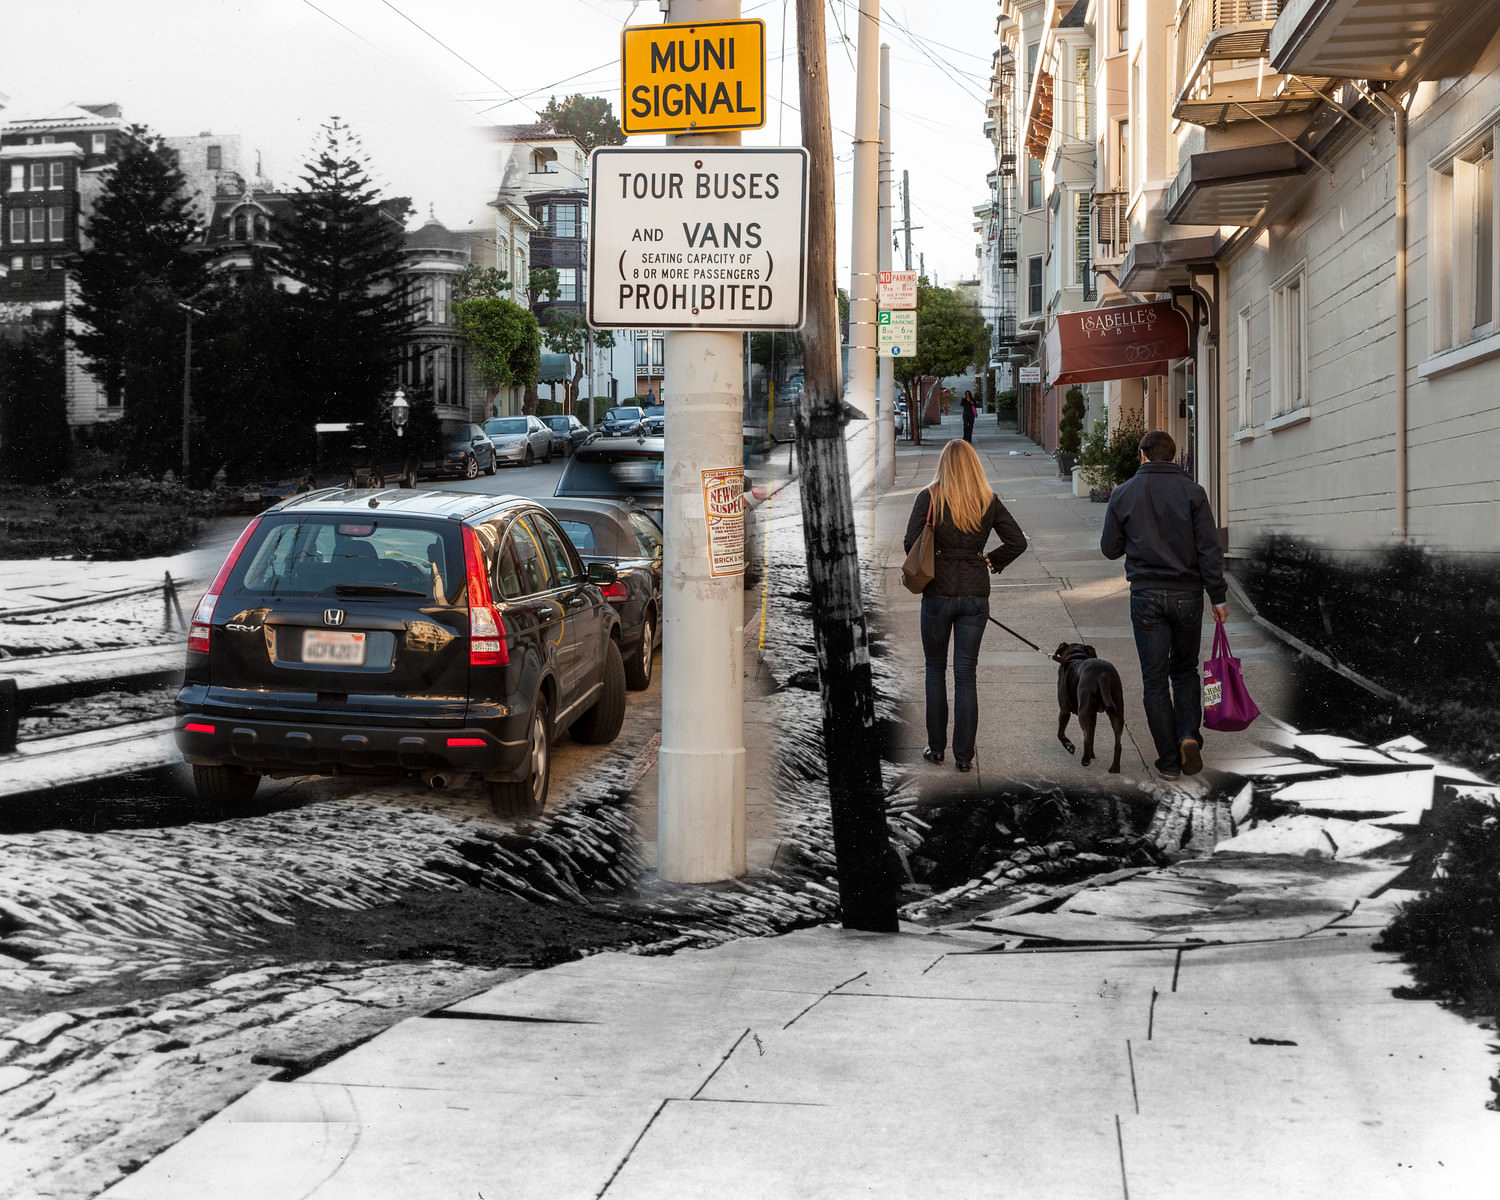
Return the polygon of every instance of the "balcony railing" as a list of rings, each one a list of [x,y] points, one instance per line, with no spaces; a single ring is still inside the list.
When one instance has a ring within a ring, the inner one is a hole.
[[[1129,194],[1123,191],[1094,192],[1092,215],[1094,254],[1094,263],[1107,265],[1120,262],[1128,255],[1131,245],[1130,225],[1128,216]]]
[[[1177,71],[1173,117],[1201,125],[1216,125],[1238,120],[1265,119],[1312,110],[1319,105],[1331,82],[1327,79],[1274,74],[1267,60],[1270,33],[1288,0],[1184,0],[1179,10],[1175,34]]]

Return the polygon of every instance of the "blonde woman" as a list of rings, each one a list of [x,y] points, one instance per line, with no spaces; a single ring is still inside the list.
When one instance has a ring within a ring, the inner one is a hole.
[[[920,629],[924,651],[927,743],[922,755],[928,762],[943,763],[946,747],[949,712],[946,680],[949,643],[953,643],[954,681],[953,758],[959,772],[972,770],[978,721],[976,670],[979,651],[989,612],[990,572],[998,574],[1027,548],[1025,535],[986,480],[978,454],[967,441],[950,440],[943,449],[931,484],[916,497],[904,539],[909,552],[927,522],[935,526],[935,575],[922,594]],[[999,535],[1002,544],[986,555],[983,550],[992,530]]]

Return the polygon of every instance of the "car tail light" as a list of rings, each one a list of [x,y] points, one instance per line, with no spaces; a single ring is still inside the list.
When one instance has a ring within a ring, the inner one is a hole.
[[[486,744],[483,738],[463,737],[451,737],[446,739],[447,746],[451,748],[484,748]]]
[[[183,727],[185,732],[194,733],[212,734],[216,732],[216,727],[210,724],[195,722],[188,722]]]
[[[193,613],[189,626],[188,647],[189,652],[209,653],[210,639],[213,615],[217,601],[240,555],[260,522],[260,518],[256,517],[250,521],[234,544],[207,591],[200,599]]]
[[[470,627],[470,666],[505,666],[509,660],[505,631],[498,610],[494,607],[476,530],[466,525],[463,530]]]
[[[628,589],[625,583],[618,580],[601,586],[601,591],[605,599],[611,603],[623,603],[628,597]]]

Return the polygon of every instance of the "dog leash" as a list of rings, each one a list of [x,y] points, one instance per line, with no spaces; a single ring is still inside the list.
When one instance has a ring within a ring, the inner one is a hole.
[[[1053,662],[1053,656],[1048,654],[1033,642],[1011,629],[990,614],[988,620]]]

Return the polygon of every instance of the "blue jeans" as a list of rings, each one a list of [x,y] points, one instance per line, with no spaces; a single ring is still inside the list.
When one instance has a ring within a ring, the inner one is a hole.
[[[1157,754],[1156,767],[1159,772],[1176,775],[1181,773],[1180,742],[1191,737],[1201,742],[1201,688],[1199,661],[1203,611],[1203,592],[1153,590],[1131,590],[1130,611],[1143,682],[1143,705]]]
[[[974,758],[978,719],[976,671],[979,651],[989,611],[988,596],[924,596],[922,600],[920,626],[925,662],[926,721],[928,746],[937,753],[946,749],[949,712],[947,696],[947,665],[950,636],[953,644],[954,680],[954,714],[953,751],[956,762],[967,763]]]

